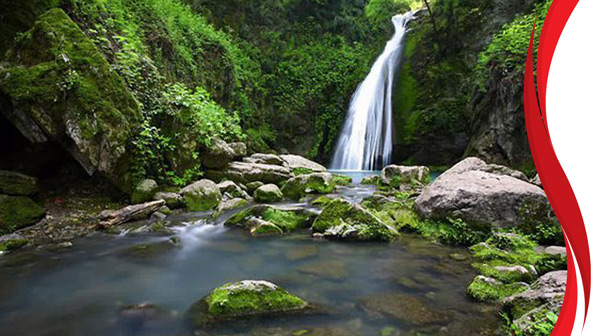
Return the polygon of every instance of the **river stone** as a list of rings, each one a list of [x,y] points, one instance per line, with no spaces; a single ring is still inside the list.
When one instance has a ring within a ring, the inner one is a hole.
[[[232,162],[223,171],[206,171],[206,176],[214,180],[220,181],[223,179],[228,179],[238,183],[246,184],[258,181],[265,183],[271,183],[276,184],[290,179],[293,175],[289,168],[283,166],[262,164],[242,162]]]
[[[269,205],[256,205],[241,211],[228,218],[225,223],[226,226],[237,226],[248,230],[252,233],[257,230],[258,225],[262,223],[255,221],[251,221],[254,217],[273,224],[281,229],[282,233],[286,233],[303,228],[309,228],[317,214],[304,208],[292,207],[276,207]]]
[[[286,162],[283,159],[276,155],[272,154],[268,154],[256,153],[249,157],[244,158],[243,160],[244,162],[253,163],[265,164],[282,166],[286,166]]]
[[[504,311],[508,312],[513,319],[517,319],[529,311],[544,304],[561,305],[565,294],[567,279],[567,271],[555,271],[544,274],[529,289],[521,293],[509,297],[504,300]]]
[[[272,184],[267,184],[262,186],[255,190],[254,194],[254,198],[256,202],[263,203],[274,203],[279,202],[283,200],[283,194],[280,189],[276,185]]]
[[[216,169],[220,169],[226,167],[234,158],[236,154],[233,148],[224,141],[216,138],[212,142],[212,143],[202,155],[202,164],[205,168]]]
[[[312,226],[314,232],[322,233],[327,238],[332,238],[340,240],[365,241],[390,241],[399,235],[396,229],[385,223],[360,205],[343,199],[335,199],[327,205],[316,219]]]
[[[21,173],[3,170],[0,170],[0,194],[4,194],[16,196],[30,196],[38,192],[38,182],[36,178],[22,174]]]
[[[543,213],[544,215],[534,219],[541,222],[552,222],[551,216],[547,215],[552,212],[547,198],[543,190],[534,185],[511,176],[490,172],[500,170],[496,168],[492,170],[482,160],[475,158],[467,158],[438,177],[434,183],[424,189],[416,201],[415,205],[417,212],[421,218],[443,220],[450,217],[455,218],[460,218],[469,223],[499,227],[515,226],[522,220],[531,213]]]
[[[154,195],[153,200],[157,201],[158,200],[164,200],[166,204],[167,207],[171,209],[175,209],[180,208],[184,206],[183,199],[181,195],[177,193],[171,192],[158,192]]]
[[[61,8],[53,8],[38,17],[33,27],[13,44],[13,48],[2,59],[7,62],[0,68],[0,90],[6,103],[0,111],[31,143],[57,142],[91,175],[99,173],[110,179],[116,187],[127,193],[132,193],[129,144],[143,120],[139,104],[122,79],[112,67],[95,44]],[[64,84],[68,79],[77,85],[64,91]]]
[[[216,211],[217,215],[225,211],[236,209],[246,206],[249,202],[245,199],[241,198],[233,198],[221,202],[218,207]]]
[[[301,175],[292,178],[287,181],[281,190],[285,196],[294,200],[298,200],[308,193],[329,194],[335,189],[336,185],[332,174],[326,172],[324,173],[316,173]]]
[[[421,299],[414,296],[402,294],[387,293],[369,296],[361,300],[362,307],[370,313],[382,315],[399,320],[412,325],[421,326],[431,324],[444,324],[450,321],[451,315],[443,310],[431,306],[427,304]]]
[[[280,158],[284,160],[289,168],[293,171],[298,169],[303,170],[307,170],[313,172],[325,172],[327,169],[323,166],[317,163],[307,159],[301,156],[295,155],[287,154],[285,155],[280,155]]]
[[[45,216],[45,209],[26,196],[16,196],[0,195],[0,234],[5,234],[10,233],[22,228],[35,224]]]
[[[182,189],[181,190],[181,194],[185,203],[190,211],[208,211],[213,209],[218,206],[218,205],[222,199],[221,193],[217,185],[212,180],[203,179],[192,184]]]
[[[247,156],[247,147],[245,143],[241,142],[234,142],[232,143],[228,143],[228,146],[233,150],[235,155],[234,159],[241,158]]]
[[[157,191],[158,187],[157,183],[152,179],[145,179],[138,184],[134,189],[131,196],[131,203],[133,204],[144,203],[152,200],[154,196]]]
[[[250,199],[250,196],[239,186],[235,182],[231,181],[224,181],[217,184],[218,187],[223,196],[223,199],[226,200],[234,198]]]
[[[430,172],[429,168],[422,166],[407,166],[389,165],[382,169],[381,178],[382,183],[389,186],[397,188],[402,186],[428,185],[430,182]]]
[[[261,280],[244,280],[239,282],[229,283],[215,289],[208,295],[192,306],[189,312],[189,316],[195,327],[199,327],[205,324],[223,321],[256,316],[265,316],[289,313],[303,312],[309,308],[309,304],[305,301],[298,297],[289,293],[284,289],[270,282]]]

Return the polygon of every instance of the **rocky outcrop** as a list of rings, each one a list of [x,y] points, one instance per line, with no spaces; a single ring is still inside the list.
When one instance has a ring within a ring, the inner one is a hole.
[[[286,166],[287,168],[287,162],[278,156],[273,154],[266,154],[256,153],[258,154],[254,154],[249,157],[243,159],[244,162],[253,163],[267,164],[271,165]]]
[[[531,288],[521,293],[509,297],[505,299],[503,309],[508,312],[513,319],[517,319],[528,312],[534,309],[545,305],[552,306],[556,306],[560,307],[565,294],[567,279],[567,271],[554,271],[546,274],[541,277],[533,284]]]
[[[280,189],[276,185],[272,184],[267,184],[262,186],[255,190],[254,194],[254,198],[256,202],[263,203],[274,203],[279,202],[283,200],[283,194]]]
[[[38,192],[38,182],[36,178],[19,173],[10,171],[0,170],[0,194],[4,194],[16,196],[29,196],[34,194]]]
[[[222,194],[222,198],[225,200],[236,198],[242,198],[247,200],[251,198],[250,197],[247,192],[242,189],[242,188],[232,181],[224,181],[217,184],[219,189]]]
[[[135,130],[139,127],[142,119],[137,102],[127,88],[124,82],[112,69],[97,47],[61,9],[55,7],[39,17],[31,30],[24,34],[7,54],[7,63],[0,68],[0,110],[11,123],[32,143],[55,141],[68,151],[90,175],[97,172],[105,175],[124,191],[131,192],[132,188],[130,174],[130,156],[127,149]]]
[[[423,190],[415,204],[418,214],[423,218],[442,220],[449,217],[462,219],[469,223],[488,225],[499,227],[516,226],[523,218],[532,214],[545,214],[536,219],[543,222],[552,222],[552,216],[548,216],[552,211],[544,191],[538,187],[513,176],[519,175],[510,170],[503,170],[496,166],[487,165],[484,161],[474,158],[468,158],[459,163],[443,174],[431,185]]]
[[[246,280],[238,282],[231,283],[224,285],[213,290],[210,294],[192,306],[189,312],[189,316],[194,325],[200,327],[205,324],[222,321],[230,319],[234,319],[257,316],[269,316],[269,315],[301,312],[309,308],[309,304],[305,301],[296,296],[289,293],[281,287],[267,281],[255,280]]]
[[[301,175],[289,179],[281,189],[284,195],[294,200],[298,200],[308,193],[327,194],[332,192],[335,188],[336,184],[332,174],[326,172],[324,173],[316,173]]]
[[[222,195],[218,186],[212,180],[203,179],[192,184],[184,188],[180,192],[183,198],[183,201],[187,206],[190,211],[207,211],[212,210],[218,206],[222,199]]]
[[[211,144],[203,154],[202,160],[202,164],[205,168],[214,169],[220,169],[224,168],[231,162],[236,158],[240,157],[240,154],[244,154],[245,150],[246,152],[245,144],[243,149],[241,145],[235,144],[229,144],[224,141],[220,139],[214,139]],[[237,149],[239,153],[236,152]]]
[[[224,170],[218,171],[210,170],[205,172],[207,177],[215,181],[220,181],[223,179],[228,179],[238,183],[247,184],[247,183],[260,181],[266,184],[270,183],[275,184],[285,181],[294,176],[289,168],[281,166],[264,164],[241,162],[231,162]]]
[[[397,230],[393,227],[385,223],[360,205],[341,199],[335,199],[326,205],[320,214],[315,220],[312,226],[314,232],[320,233],[326,238],[339,240],[362,241],[392,241],[398,234]]]

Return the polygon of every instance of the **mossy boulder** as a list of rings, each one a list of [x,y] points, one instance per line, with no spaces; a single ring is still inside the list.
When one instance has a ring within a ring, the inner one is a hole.
[[[469,286],[467,290],[468,295],[477,301],[486,302],[500,302],[507,297],[528,290],[529,286],[525,283],[520,282],[507,284],[504,283],[495,279],[479,275],[473,281]]]
[[[10,171],[0,170],[0,193],[3,194],[19,196],[30,196],[38,192],[38,182],[36,178],[19,173]]]
[[[342,240],[363,241],[391,241],[399,235],[395,228],[387,224],[360,205],[343,199],[336,199],[327,204],[323,210],[313,223],[312,227],[315,232],[322,233],[325,237]]]
[[[380,182],[380,176],[378,175],[372,175],[364,177],[361,181],[361,184],[364,185],[378,185]]]
[[[84,168],[91,175],[98,172],[106,176],[125,192],[132,193],[130,170],[131,161],[128,146],[142,119],[139,106],[122,79],[112,68],[96,46],[68,16],[62,9],[54,8],[41,15],[30,30],[20,36],[6,56],[7,63],[0,67],[0,95],[4,97],[1,110],[9,121],[31,142],[55,141],[61,144]]]
[[[227,200],[228,199],[237,198],[250,199],[250,197],[246,191],[233,181],[223,181],[217,184],[222,194],[223,199]]]
[[[513,319],[519,318],[526,313],[545,304],[561,306],[566,289],[567,277],[567,271],[563,271],[556,271],[548,273],[539,278],[528,290],[517,293],[505,299],[503,310]]]
[[[0,252],[7,252],[11,251],[16,250],[28,244],[30,242],[26,239],[21,238],[17,238],[15,239],[8,239],[0,241]]]
[[[312,212],[303,208],[280,208],[267,205],[256,205],[235,214],[225,221],[225,225],[230,226],[237,226],[248,230],[253,235],[272,232],[278,234],[287,233],[299,229],[310,227],[316,215]],[[275,227],[280,229],[276,231]]]
[[[166,206],[170,209],[175,209],[184,207],[183,199],[181,195],[177,193],[171,192],[158,192],[154,195],[153,200],[157,201],[160,200],[164,200],[166,204]]]
[[[288,180],[282,188],[283,194],[287,197],[296,200],[298,200],[308,193],[327,194],[332,192],[336,186],[333,176],[329,173],[313,173],[311,174],[299,175]]]
[[[35,224],[45,216],[45,209],[34,202],[34,201],[27,197],[21,196],[14,196],[0,195],[0,234],[4,234],[13,232],[21,228]]]
[[[260,187],[266,184],[263,184],[265,183],[258,181],[254,181],[256,182],[251,182],[246,184],[247,191],[251,194],[254,194],[254,191]]]
[[[333,174],[333,177],[335,184],[342,186],[347,186],[353,183],[352,177],[344,175],[338,174]]]
[[[301,298],[291,294],[284,289],[274,284],[267,281],[255,280],[245,280],[239,282],[229,283],[215,289],[203,299],[192,306],[189,312],[189,317],[195,326],[202,326],[205,324],[230,320],[260,316],[266,316],[279,314],[303,312],[309,309],[309,304]]]
[[[267,184],[262,186],[255,190],[254,194],[254,198],[256,202],[263,203],[274,203],[279,202],[283,200],[283,194],[280,189],[276,185],[272,184]]]
[[[208,211],[217,207],[222,199],[222,195],[218,186],[211,180],[204,179],[196,182],[182,189],[180,194],[183,196],[183,200],[187,207],[191,211]]]
[[[389,165],[382,169],[381,177],[381,181],[383,184],[392,188],[412,188],[427,185],[430,183],[430,172],[429,168],[422,166],[409,166]]]
[[[144,203],[153,200],[154,196],[158,189],[158,186],[155,180],[149,179],[145,179],[138,184],[134,189],[131,196],[131,203],[134,204]]]

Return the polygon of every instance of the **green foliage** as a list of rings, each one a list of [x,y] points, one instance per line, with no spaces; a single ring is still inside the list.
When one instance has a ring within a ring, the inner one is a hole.
[[[509,328],[511,336],[550,336],[558,320],[558,312],[544,308],[531,315],[528,320],[521,322],[521,325],[511,324]]]
[[[411,9],[411,7],[416,9],[421,6],[422,0],[369,0],[364,11],[366,16],[374,26],[382,26],[388,25],[392,16],[403,13]]]

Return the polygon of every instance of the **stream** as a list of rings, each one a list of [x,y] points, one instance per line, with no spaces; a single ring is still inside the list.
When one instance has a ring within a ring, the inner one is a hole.
[[[147,234],[110,235],[99,233],[73,241],[74,247],[60,250],[31,250],[0,256],[0,335],[135,335],[393,335],[493,335],[499,322],[496,307],[471,301],[466,294],[466,288],[477,273],[470,267],[470,259],[460,261],[450,255],[457,254],[469,257],[466,249],[441,246],[407,234],[392,244],[376,243],[355,244],[314,239],[305,231],[279,237],[252,238],[240,229],[228,229],[221,224],[231,213],[214,220],[204,213],[183,213],[169,217],[180,240],[180,248],[168,243],[169,237]],[[221,324],[204,330],[197,330],[187,322],[186,313],[191,305],[221,284],[246,279],[271,281],[306,300],[324,308],[322,314],[242,321]],[[341,196],[358,202],[373,192],[375,187],[360,185],[359,181],[364,174],[355,173],[353,186],[338,188]],[[141,313],[122,313],[122,307],[144,302],[154,303],[159,308]],[[153,249],[136,249],[140,244],[155,244]],[[279,203],[285,205],[312,206],[307,203]]]

